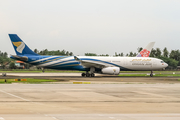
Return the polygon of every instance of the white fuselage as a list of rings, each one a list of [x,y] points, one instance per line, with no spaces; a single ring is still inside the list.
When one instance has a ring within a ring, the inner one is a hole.
[[[135,70],[140,71],[140,70],[144,71],[144,70],[146,71],[151,70],[155,70],[162,69],[168,66],[168,64],[167,64],[161,60],[156,58],[146,57],[98,57],[82,56],[78,56],[79,59],[85,59],[82,61],[86,61],[92,63],[102,64],[109,67],[120,67],[121,71],[124,70]],[[90,57],[90,60],[86,60],[86,58],[89,59]],[[96,61],[96,60],[100,60],[101,61]],[[104,61],[106,62],[101,62]]]

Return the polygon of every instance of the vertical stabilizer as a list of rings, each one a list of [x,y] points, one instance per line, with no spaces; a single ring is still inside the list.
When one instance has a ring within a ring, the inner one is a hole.
[[[9,36],[11,40],[12,44],[17,55],[26,55],[24,54],[33,55],[39,55],[35,53],[20,39],[16,34],[9,34]]]
[[[150,42],[145,48],[144,47],[142,51],[140,51],[140,53],[135,57],[149,57],[151,51],[155,43],[156,42]]]

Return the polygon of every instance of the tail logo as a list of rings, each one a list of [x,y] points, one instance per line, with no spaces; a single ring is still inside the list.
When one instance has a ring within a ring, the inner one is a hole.
[[[13,45],[17,47],[17,49],[16,50],[20,53],[22,53],[23,49],[24,51],[25,45],[23,42],[13,42]]]
[[[149,57],[150,51],[146,50],[148,49],[143,49],[140,53],[142,57]]]

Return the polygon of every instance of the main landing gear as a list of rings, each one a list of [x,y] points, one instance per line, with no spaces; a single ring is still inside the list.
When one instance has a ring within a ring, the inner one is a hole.
[[[45,71],[45,69],[43,67],[42,70],[43,74]]]
[[[95,68],[93,67],[90,68],[90,74],[87,70],[86,73],[82,73],[82,77],[95,77],[94,71],[95,73]]]
[[[150,76],[151,77],[153,77],[153,71],[151,71]]]
[[[87,73],[82,73],[81,76],[84,77],[95,77],[95,74],[94,73],[90,73],[86,72]]]

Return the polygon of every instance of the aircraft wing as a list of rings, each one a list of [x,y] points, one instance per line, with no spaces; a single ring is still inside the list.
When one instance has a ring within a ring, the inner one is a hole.
[[[97,68],[101,68],[99,69],[109,66],[108,64],[97,61],[93,61],[93,62],[89,60],[82,60],[75,56],[74,57],[75,60],[80,62],[81,65],[87,68],[93,67]]]

